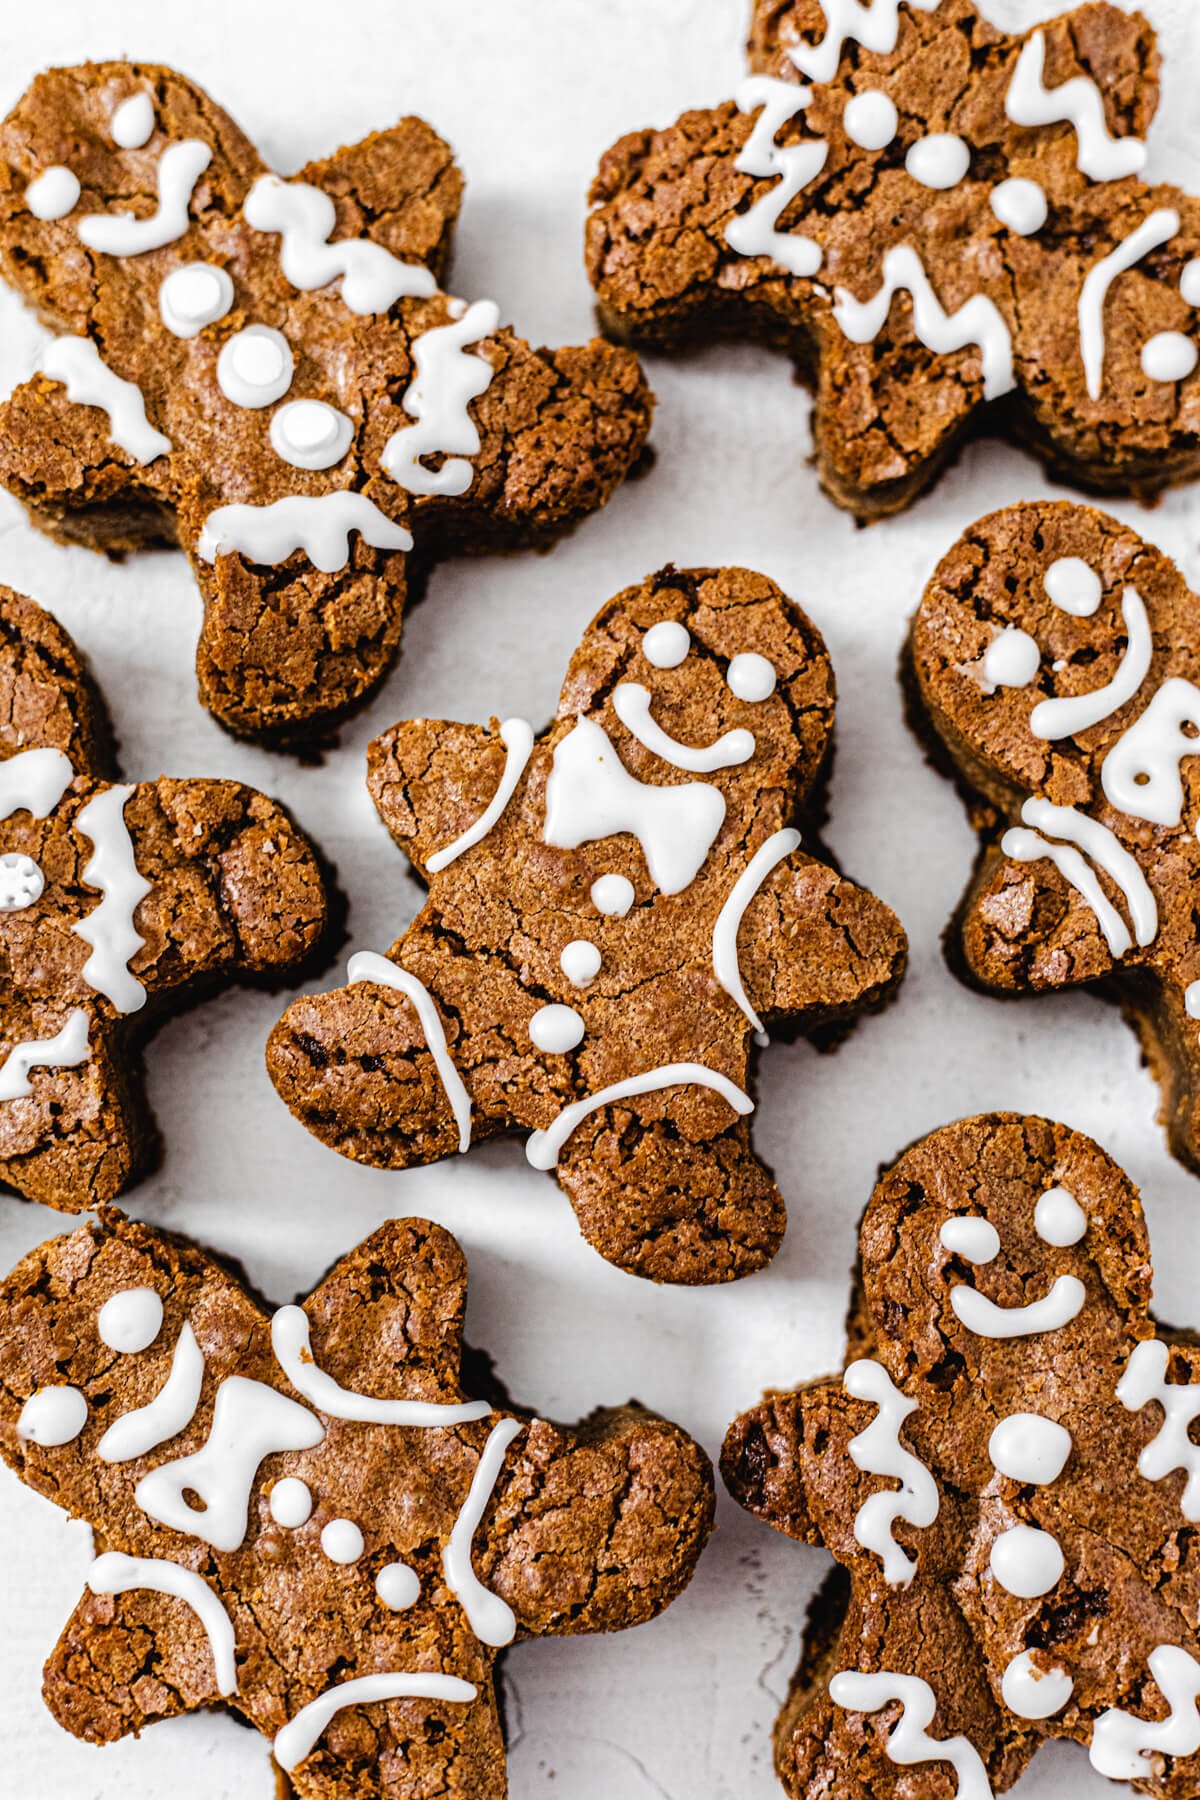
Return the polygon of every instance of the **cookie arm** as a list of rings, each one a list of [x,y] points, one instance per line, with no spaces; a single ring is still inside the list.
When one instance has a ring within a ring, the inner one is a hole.
[[[338,216],[332,237],[368,237],[405,262],[425,264],[440,281],[445,273],[465,184],[450,147],[425,120],[409,115],[387,130],[377,132],[327,158],[312,161],[292,179],[321,188],[334,202]]]
[[[994,847],[985,851],[961,910],[961,946],[967,972],[977,983],[1004,993],[1065,989],[1109,976],[1118,962],[1093,905],[1047,857],[1026,863],[1013,860]],[[1117,889],[1105,876],[1093,876],[1111,912],[1110,930],[1125,929],[1126,909]]]
[[[426,878],[428,858],[456,841],[480,819],[498,791],[508,757],[494,720],[491,730],[479,725],[418,719],[403,721],[370,743],[368,754],[368,789],[384,824],[422,878]]]
[[[117,1595],[86,1594],[77,1605],[43,1671],[43,1699],[57,1722],[73,1735],[92,1743],[111,1743],[159,1721],[221,1701],[212,1651],[203,1623],[183,1600],[144,1589]],[[238,1624],[244,1629],[249,1617],[243,1612]]]

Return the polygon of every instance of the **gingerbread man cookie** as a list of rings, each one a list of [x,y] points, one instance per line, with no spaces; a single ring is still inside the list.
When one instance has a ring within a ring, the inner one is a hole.
[[[371,746],[368,781],[381,816],[431,890],[424,911],[387,954],[353,957],[348,988],[296,1001],[271,1036],[267,1062],[276,1087],[308,1129],[347,1156],[391,1168],[427,1162],[501,1131],[524,1130],[533,1166],[556,1170],[589,1241],[618,1266],[658,1280],[704,1284],[744,1275],[771,1259],[784,1233],[783,1200],[749,1145],[747,1071],[753,1037],[766,1042],[765,1027],[811,1031],[883,1002],[903,972],[906,938],[891,910],[812,854],[834,714],[834,676],[820,634],[767,578],[741,569],[678,571],[670,567],[613,599],[590,625],[569,667],[556,719],[541,738],[520,718],[491,727],[419,720],[402,723]]]
[[[115,783],[103,705],[68,634],[32,601],[0,587],[0,1179],[25,1196],[71,1212],[90,1208],[117,1195],[145,1161],[154,1135],[138,1072],[137,1046],[166,1013],[235,979],[297,973],[319,944],[327,919],[325,884],[314,850],[280,806],[254,789],[233,781],[165,778],[132,786]]]
[[[1176,189],[1139,181],[1159,88],[1154,32],[1141,16],[1090,3],[1016,38],[991,26],[965,0],[755,0],[749,48],[751,71],[733,101],[624,138],[605,155],[593,189],[586,255],[605,324],[615,334],[658,347],[737,334],[785,348],[815,390],[814,432],[821,481],[834,500],[864,518],[899,511],[935,478],[968,432],[988,428],[1028,445],[1058,475],[1105,491],[1150,492],[1200,473],[1200,203]]]
[[[653,1618],[686,1586],[711,1529],[714,1484],[708,1459],[683,1431],[631,1402],[569,1428],[464,1395],[459,1372],[467,1268],[453,1237],[420,1219],[388,1223],[340,1261],[304,1303],[266,1310],[226,1268],[196,1247],[105,1211],[98,1221],[34,1250],[0,1286],[0,1453],[25,1483],[93,1525],[97,1554],[81,1599],[45,1669],[44,1698],[63,1727],[93,1743],[111,1742],[156,1720],[221,1703],[266,1735],[297,1799],[504,1800],[506,1759],[493,1675],[498,1650],[517,1639],[620,1629]]]
[[[1158,1332],[1148,1313],[1152,1269],[1141,1207],[1134,1186],[1091,1139],[1040,1119],[994,1114],[950,1125],[916,1144],[881,1179],[862,1219],[859,1268],[844,1376],[773,1394],[731,1426],[721,1464],[728,1486],[743,1506],[802,1543],[825,1545],[842,1566],[815,1602],[805,1654],[775,1732],[777,1772],[794,1800],[986,1799],[1009,1788],[1046,1737],[1075,1739],[1100,1773],[1166,1800],[1200,1793],[1200,1552],[1200,1449],[1190,1435],[1200,1411],[1200,1347],[1194,1334]]]
[[[974,808],[986,836],[980,862],[960,911],[954,943],[968,978],[1001,995],[1042,992],[1097,982],[1120,997],[1161,1083],[1172,1149],[1200,1169],[1200,948],[1193,912],[1200,875],[1200,762],[1200,603],[1170,560],[1128,528],[1092,509],[1062,502],[1012,507],[981,520],[962,537],[936,571],[913,623],[910,651],[920,704],[966,787],[985,804]]]
[[[642,450],[652,402],[633,355],[604,344],[536,351],[513,335],[490,300],[468,305],[440,290],[463,184],[450,150],[428,125],[412,117],[284,180],[268,172],[239,128],[193,84],[169,69],[116,62],[40,74],[0,129],[0,266],[17,291],[62,333],[0,413],[0,479],[52,535],[118,553],[155,542],[178,543],[189,555],[206,603],[197,663],[201,698],[223,724],[244,736],[282,742],[312,738],[364,701],[397,654],[409,555],[546,543],[606,501]]]

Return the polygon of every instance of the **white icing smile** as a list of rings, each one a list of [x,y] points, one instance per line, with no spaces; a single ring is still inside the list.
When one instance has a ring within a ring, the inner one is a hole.
[[[617,716],[636,741],[663,760],[686,772],[709,773],[747,762],[754,754],[755,740],[752,734],[744,729],[731,730],[707,747],[691,747],[670,736],[651,716],[652,696],[644,686],[634,683],[619,683],[613,692],[612,701]]]

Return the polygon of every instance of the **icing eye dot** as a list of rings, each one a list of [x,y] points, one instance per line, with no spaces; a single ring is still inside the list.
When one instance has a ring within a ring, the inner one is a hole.
[[[237,332],[223,347],[218,358],[217,379],[223,393],[235,404],[249,408],[263,407],[281,398],[290,386],[294,370],[294,359],[288,343],[281,333],[269,327],[254,325]]]
[[[413,1605],[420,1596],[420,1580],[414,1569],[402,1562],[393,1562],[384,1566],[376,1577],[375,1590],[378,1598],[384,1606],[393,1611],[404,1611]]]
[[[1032,236],[1043,227],[1048,216],[1048,205],[1045,192],[1037,182],[1025,178],[1015,177],[999,183],[992,191],[990,198],[991,209],[998,221],[1019,236]]]
[[[634,903],[635,892],[632,882],[625,877],[617,874],[607,874],[597,879],[591,886],[590,897],[593,903],[602,914],[618,917],[625,917]]]
[[[1087,1215],[1069,1191],[1059,1186],[1042,1193],[1035,1208],[1035,1230],[1041,1239],[1052,1246],[1065,1247],[1077,1243],[1086,1233],[1088,1226]]]
[[[737,654],[733,657],[727,670],[726,681],[730,690],[737,698],[750,703],[763,702],[774,690],[777,678],[774,666],[764,657],[753,652]]]
[[[311,1514],[313,1505],[312,1493],[306,1483],[295,1477],[283,1477],[275,1483],[270,1492],[268,1503],[272,1518],[281,1526],[288,1529],[294,1529],[305,1523]]]
[[[363,1554],[364,1542],[361,1531],[351,1520],[340,1518],[329,1521],[321,1532],[321,1548],[330,1560],[343,1565],[354,1563]]]
[[[272,417],[269,434],[272,446],[280,458],[294,466],[310,469],[325,469],[342,460],[349,448],[355,427],[348,416],[323,401],[304,399],[285,404]]]
[[[843,117],[846,134],[855,143],[865,149],[876,151],[884,148],[894,139],[898,126],[898,115],[896,107],[888,95],[878,90],[870,90],[854,95],[847,103]]]
[[[940,1230],[940,1242],[945,1249],[975,1264],[989,1263],[999,1254],[1000,1240],[998,1232],[985,1218],[958,1217],[945,1221]]]
[[[25,192],[26,205],[34,216],[44,221],[51,221],[65,216],[73,210],[79,199],[80,183],[72,171],[61,165],[53,165],[45,170],[43,174],[30,183]]]
[[[1192,374],[1200,357],[1200,353],[1191,339],[1182,333],[1167,331],[1152,336],[1143,347],[1141,355],[1141,366],[1148,379],[1165,383],[1182,381]]]
[[[1040,666],[1041,654],[1038,644],[1030,635],[1019,629],[1011,627],[1000,632],[988,648],[983,661],[982,672],[985,680],[993,689],[999,687],[1025,687],[1036,675]]]
[[[1089,616],[1095,613],[1101,601],[1103,590],[1099,575],[1082,559],[1070,557],[1058,559],[1051,564],[1044,576],[1045,592],[1055,606],[1075,616]]]
[[[142,147],[149,139],[154,129],[155,115],[149,95],[143,90],[129,97],[116,109],[111,122],[112,139],[119,147],[130,149]]]
[[[690,635],[683,625],[670,621],[661,621],[644,634],[642,642],[642,654],[653,666],[664,669],[678,666],[685,658],[690,647]]]
[[[63,1385],[39,1389],[24,1404],[16,1427],[21,1438],[44,1447],[55,1447],[68,1443],[77,1437],[87,1421],[88,1407],[84,1395],[75,1387]]]
[[[584,1035],[584,1021],[578,1012],[566,1005],[552,1004],[541,1007],[531,1019],[529,1028],[530,1038],[537,1048],[548,1053],[565,1053],[577,1046]]]
[[[1196,1019],[1200,1018],[1200,981],[1190,983],[1185,992],[1185,1008],[1189,1017]]]
[[[602,958],[598,947],[586,940],[577,939],[570,942],[561,953],[560,965],[564,974],[573,985],[584,987],[588,986],[600,970]]]
[[[1183,299],[1190,305],[1200,307],[1200,257],[1189,262],[1183,270],[1180,283],[1180,289]]]
[[[101,1307],[97,1322],[98,1335],[108,1347],[122,1354],[135,1354],[149,1347],[159,1335],[163,1317],[163,1302],[153,1289],[144,1286],[121,1292],[113,1296]]]
[[[45,879],[42,870],[34,860],[20,853],[8,853],[0,857],[0,911],[19,911],[35,903],[44,891]]]
[[[962,139],[952,134],[932,134],[918,140],[908,151],[905,166],[910,176],[920,184],[930,189],[943,190],[953,187],[966,176],[970,163],[970,150]]]
[[[186,339],[196,336],[204,326],[225,316],[232,306],[234,294],[233,282],[227,271],[216,265],[193,261],[172,270],[164,279],[159,288],[159,311],[165,325],[175,336]]]

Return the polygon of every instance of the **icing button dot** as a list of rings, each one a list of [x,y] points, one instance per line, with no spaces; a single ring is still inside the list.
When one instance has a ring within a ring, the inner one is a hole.
[[[234,283],[225,269],[203,262],[192,262],[171,270],[159,287],[159,311],[165,325],[175,336],[186,339],[195,337],[204,326],[225,316],[233,304]]]
[[[403,1562],[392,1562],[384,1566],[376,1577],[375,1590],[380,1603],[392,1611],[404,1611],[411,1607],[420,1597],[420,1580],[415,1570]]]
[[[98,1334],[105,1345],[121,1354],[136,1354],[149,1347],[159,1335],[163,1318],[163,1303],[156,1291],[148,1287],[142,1286],[115,1294],[101,1307],[97,1321]]]
[[[584,1020],[574,1008],[558,1004],[550,1004],[540,1008],[531,1019],[529,1028],[530,1038],[537,1048],[547,1053],[564,1054],[577,1046],[584,1036]]]
[[[330,1560],[339,1564],[347,1565],[357,1561],[364,1551],[364,1540],[360,1530],[350,1519],[338,1518],[327,1523],[320,1534],[321,1548]]]
[[[295,1477],[285,1477],[275,1482],[270,1492],[268,1503],[272,1518],[281,1526],[288,1529],[294,1529],[305,1523],[311,1514],[313,1506],[311,1491],[305,1482]]]
[[[735,697],[750,703],[758,703],[766,700],[774,690],[777,680],[776,671],[768,659],[756,653],[750,652],[736,654],[729,664],[726,677],[727,685]]]
[[[1152,336],[1143,347],[1141,355],[1142,370],[1148,379],[1165,383],[1182,381],[1193,373],[1200,358],[1200,353],[1191,339],[1182,333],[1167,331]]]
[[[564,974],[574,986],[587,987],[600,970],[602,960],[600,948],[586,940],[577,939],[570,942],[561,953],[560,965]]]
[[[678,666],[686,657],[691,644],[690,634],[681,624],[671,621],[660,621],[644,634],[642,642],[642,654],[653,666],[664,669]]]
[[[84,1395],[72,1386],[62,1385],[39,1389],[25,1402],[17,1423],[17,1432],[19,1437],[43,1447],[58,1447],[78,1437],[87,1420],[88,1408]]]
[[[1190,261],[1183,270],[1180,283],[1180,289],[1183,299],[1190,305],[1200,307],[1200,257]]]
[[[860,147],[874,151],[882,150],[894,139],[898,126],[898,114],[895,105],[888,95],[879,90],[869,90],[855,95],[848,101],[844,111],[843,122],[847,136]]]
[[[34,860],[21,853],[8,853],[0,857],[0,911],[17,911],[32,905],[39,899],[45,888],[45,878],[42,870]]]
[[[998,221],[1019,236],[1032,236],[1045,225],[1048,215],[1048,204],[1044,190],[1036,181],[1019,177],[1014,177],[997,184],[990,196],[991,209]]]
[[[597,910],[608,916],[625,917],[634,903],[635,891],[632,882],[622,875],[611,873],[598,878],[591,886],[590,897]]]
[[[272,416],[269,433],[272,446],[281,459],[297,467],[316,470],[327,468],[343,459],[353,438],[354,426],[348,416],[323,401],[302,399],[284,405]]]
[[[957,185],[967,173],[970,165],[970,151],[965,142],[955,134],[932,134],[918,140],[908,151],[905,164],[908,174],[921,185],[934,190],[945,190]]]
[[[237,332],[224,345],[218,358],[217,379],[222,392],[235,404],[249,408],[261,408],[281,398],[290,386],[294,371],[294,359],[288,343],[280,332],[262,325],[254,325]]]

